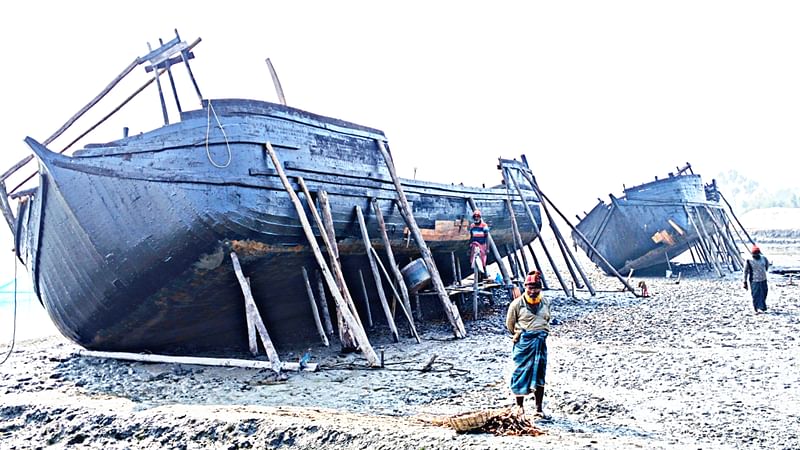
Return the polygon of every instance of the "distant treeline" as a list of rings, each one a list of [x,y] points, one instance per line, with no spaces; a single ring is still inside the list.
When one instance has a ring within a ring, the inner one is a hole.
[[[788,188],[770,189],[747,177],[734,170],[730,170],[716,176],[717,185],[724,196],[731,204],[736,212],[744,213],[750,210],[775,207],[783,207],[800,208],[800,197],[797,190]]]

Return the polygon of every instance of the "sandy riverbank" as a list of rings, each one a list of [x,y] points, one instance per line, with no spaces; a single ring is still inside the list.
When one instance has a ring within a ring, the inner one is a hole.
[[[19,343],[9,361],[0,367],[0,445],[3,449],[52,448],[248,448],[385,449],[652,448],[798,448],[800,423],[800,285],[787,285],[788,278],[771,276],[768,315],[755,315],[737,272],[721,279],[688,271],[680,279],[647,278],[652,298],[637,298],[617,291],[619,284],[586,265],[599,292],[595,298],[582,291],[576,301],[555,290],[546,293],[554,299],[556,324],[548,342],[550,358],[545,406],[553,421],[538,424],[547,434],[536,437],[498,437],[485,434],[457,434],[451,429],[430,424],[430,418],[512,404],[507,387],[510,341],[502,326],[506,299],[501,299],[477,321],[466,320],[469,337],[455,341],[444,324],[424,322],[419,327],[423,340],[421,345],[406,337],[399,345],[377,338],[373,342],[384,349],[386,369],[368,371],[359,355],[341,355],[315,348],[311,351],[324,369],[317,373],[293,373],[284,381],[263,370],[137,363],[75,356],[79,348],[59,337]],[[429,372],[419,371],[435,354],[437,358]],[[286,361],[298,355],[281,352]]]

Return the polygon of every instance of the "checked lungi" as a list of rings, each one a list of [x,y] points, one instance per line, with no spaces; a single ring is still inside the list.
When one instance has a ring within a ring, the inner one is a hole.
[[[515,367],[514,371],[511,377],[511,391],[516,395],[526,395],[532,392],[535,386],[545,386],[545,379],[547,360],[547,354],[546,339],[548,335],[548,331],[539,330],[535,331],[523,331],[518,341],[514,345],[512,354]]]

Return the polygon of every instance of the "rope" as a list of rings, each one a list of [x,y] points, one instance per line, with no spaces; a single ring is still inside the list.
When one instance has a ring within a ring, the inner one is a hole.
[[[14,255],[14,295],[13,299],[14,301],[12,334],[11,343],[7,353],[0,362],[0,365],[4,364],[8,359],[13,351],[15,343],[16,326],[17,310],[17,268],[16,255]]]
[[[223,126],[220,121],[213,107],[211,100],[209,98],[208,103],[207,128],[205,145],[207,157],[210,162],[214,167],[222,169],[223,168],[227,168],[230,164],[232,160],[232,154],[229,142]],[[210,153],[209,146],[209,140],[211,120],[210,120],[212,111],[213,111],[216,122],[222,133],[225,140],[227,151],[228,161],[223,165],[217,164],[213,159]]]

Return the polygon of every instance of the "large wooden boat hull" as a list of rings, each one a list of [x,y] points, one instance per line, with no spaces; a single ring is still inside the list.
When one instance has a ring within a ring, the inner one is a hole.
[[[594,263],[609,275],[614,273],[602,259],[606,259],[617,272],[626,275],[632,270],[638,273],[663,273],[669,266],[669,261],[685,252],[698,243],[704,232],[713,233],[716,229],[713,217],[724,217],[724,212],[716,200],[706,198],[706,190],[699,176],[686,174],[674,176],[626,189],[624,198],[611,197],[610,203],[600,202],[575,226],[592,244],[594,250],[573,232],[573,239]]]
[[[244,298],[232,266],[230,252],[236,251],[256,301],[276,346],[318,340],[301,268],[306,267],[312,275],[317,267],[296,212],[263,146],[268,141],[274,146],[290,181],[302,176],[311,192],[327,191],[344,272],[359,307],[363,306],[358,271],[362,269],[369,291],[374,291],[354,207],[359,205],[364,213],[372,243],[380,252],[384,249],[370,201],[375,198],[383,213],[392,248],[400,266],[419,256],[394,201],[397,195],[376,143],[385,140],[383,132],[275,104],[244,100],[220,100],[197,111],[183,113],[181,122],[106,144],[89,146],[68,157],[53,152],[29,138],[28,142],[40,161],[39,187],[18,207],[17,250],[32,275],[34,288],[58,329],[67,337],[90,350],[145,351],[181,354],[228,354],[248,350]],[[510,214],[505,203],[510,193],[504,188],[476,188],[403,179],[413,213],[436,260],[445,284],[453,282],[451,253],[455,255],[465,276],[470,273],[467,257],[468,196],[475,201],[492,227],[492,234],[500,249],[512,242]],[[513,203],[525,243],[536,237],[520,201]],[[531,204],[536,194],[527,190],[524,194]]]

